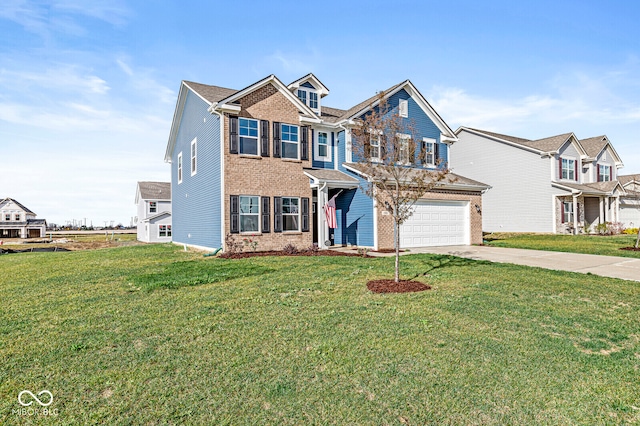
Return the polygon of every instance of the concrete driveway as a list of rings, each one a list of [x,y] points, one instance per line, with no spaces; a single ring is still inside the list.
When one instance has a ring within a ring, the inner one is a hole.
[[[444,254],[473,259],[538,267],[549,269],[585,273],[628,280],[640,281],[640,259],[582,254],[508,248],[503,248],[487,246],[448,246],[446,247],[435,247],[413,248],[403,254],[428,253]]]

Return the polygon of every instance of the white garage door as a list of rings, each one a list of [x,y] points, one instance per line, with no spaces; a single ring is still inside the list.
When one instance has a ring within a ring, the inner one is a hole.
[[[415,204],[413,215],[401,226],[400,237],[400,247],[410,247],[440,246],[453,245],[470,245],[469,201],[442,201],[424,200]]]
[[[619,221],[622,222],[625,227],[629,228],[633,228],[640,227],[640,205],[636,205],[629,203],[627,204],[621,204],[619,208]]]

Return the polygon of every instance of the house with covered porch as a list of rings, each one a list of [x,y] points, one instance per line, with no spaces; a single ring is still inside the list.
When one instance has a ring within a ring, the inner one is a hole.
[[[37,219],[35,213],[14,199],[10,198],[6,198],[0,201],[0,238],[40,238],[45,236],[47,224],[45,219]]]
[[[618,179],[618,172],[623,167],[623,163],[608,138],[604,135],[580,140],[573,132],[534,140],[461,126],[456,132],[459,141],[452,147],[452,171],[489,183],[493,187],[484,197],[483,229],[487,232],[579,233],[598,224],[608,222],[618,222],[620,201],[625,192]]]

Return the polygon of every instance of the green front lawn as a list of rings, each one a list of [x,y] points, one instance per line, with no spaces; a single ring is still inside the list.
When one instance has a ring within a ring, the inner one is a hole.
[[[636,235],[599,236],[597,235],[564,235],[542,234],[498,233],[485,235],[485,245],[491,245],[489,246],[555,251],[627,257],[640,258],[640,252],[636,251],[619,250],[624,247],[633,247],[636,240]]]
[[[377,295],[365,289],[367,279],[393,276],[393,258],[299,257],[266,257],[238,260],[206,258],[170,245],[145,245],[89,251],[0,255],[0,424],[339,424],[612,424],[640,422],[640,284],[627,281],[433,255],[407,255],[401,259],[406,277],[417,275],[435,289],[422,293]],[[45,388],[53,393],[56,418],[21,413],[16,395],[24,389],[37,393]]]

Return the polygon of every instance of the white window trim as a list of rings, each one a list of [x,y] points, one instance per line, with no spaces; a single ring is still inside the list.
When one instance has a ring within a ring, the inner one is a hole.
[[[326,162],[332,162],[331,136],[331,132],[327,131],[319,130],[315,130],[314,147],[314,155],[316,160]],[[326,151],[327,155],[322,157],[319,153],[320,143],[319,144],[320,138],[320,133],[323,133],[327,135],[326,146]]]
[[[399,99],[398,113],[400,117],[408,118],[408,100],[406,99]]]
[[[193,139],[191,143],[190,158],[191,176],[194,176],[197,172],[197,137]]]
[[[261,222],[262,208],[261,197],[257,195],[238,195],[238,229],[240,234],[246,234],[248,235],[261,233]],[[244,231],[241,229],[242,225],[242,216],[252,216],[257,214],[243,214],[241,207],[241,197],[252,197],[258,199],[257,203],[258,209],[257,217],[258,231]]]
[[[569,157],[561,156],[561,160],[573,161],[573,168],[568,170],[569,171],[573,171],[574,175],[574,179],[569,178],[569,173],[567,173],[567,178],[563,177],[563,173],[561,173],[560,178],[562,180],[574,182],[579,182],[579,178],[578,173],[579,175],[579,170],[577,170],[578,174],[576,174],[576,169],[577,159],[573,157]],[[564,166],[562,170],[564,171]]]
[[[150,214],[154,214],[158,213],[158,205],[157,201],[149,201],[148,204],[148,213]],[[152,212],[151,209],[151,203],[155,203],[155,212]]]
[[[296,91],[296,97],[302,102],[306,105],[313,111],[317,113],[319,113],[321,109],[321,98],[320,94],[318,90],[300,86],[297,90],[299,91],[306,92],[306,99],[307,100],[303,101],[298,97],[298,93]],[[313,93],[312,92],[317,94],[317,108],[312,108],[310,105],[310,93]]]
[[[600,176],[599,177],[604,180],[599,180],[599,182],[607,182],[611,181],[610,177],[612,176],[613,172],[612,166],[608,164],[596,164],[597,169],[596,173],[596,177]],[[602,173],[601,169],[599,168],[604,167],[607,171],[607,173]]]
[[[238,118],[238,154],[246,156],[261,156],[261,136],[260,132],[261,132],[260,120],[242,117]],[[241,150],[241,138],[249,138],[254,139],[250,136],[240,136],[240,120],[242,119],[251,121],[255,121],[257,123],[256,152],[256,154],[243,153]]]
[[[171,225],[165,224],[159,224],[157,230],[158,228],[158,238],[168,238],[172,236],[168,234],[171,232],[170,226],[171,228]],[[162,226],[166,227],[165,231],[165,235],[161,235],[161,227],[164,227]]]
[[[370,155],[369,159],[373,162],[379,163],[382,161],[381,156],[382,145],[381,141],[382,131],[375,131],[371,130],[369,138],[370,150]],[[371,147],[377,146],[378,151],[378,155],[376,156],[371,155]],[[377,143],[375,146],[373,143],[374,139]]]
[[[396,134],[396,137],[401,140],[402,145],[406,144],[407,158],[408,161],[400,161],[401,160],[400,155],[405,146],[401,146],[401,151],[398,156],[399,160],[398,164],[403,165],[409,165],[413,164],[412,159],[414,159],[413,157],[414,153],[409,152],[410,145],[409,142],[411,139],[411,135],[407,134],[402,134],[398,133],[400,134]]]
[[[182,183],[183,173],[183,166],[182,157],[182,153],[181,151],[178,155],[177,168],[178,166],[177,174],[178,180],[178,184],[180,184]]]
[[[281,197],[282,203],[282,210],[281,214],[282,218],[282,232],[285,233],[289,232],[294,233],[301,232],[301,209],[302,211],[301,204],[301,197],[291,197],[287,196],[285,197]],[[297,230],[285,230],[285,216],[295,216],[297,213],[290,213],[284,214],[284,199],[295,199],[298,201],[297,224]]]
[[[422,141],[425,145],[425,149],[426,148],[426,144],[431,144],[432,146],[431,154],[433,162],[426,162],[426,157],[424,166],[436,167],[436,160],[435,156],[436,154],[435,149],[437,142],[437,140],[433,138],[429,138],[423,137]]]
[[[280,155],[282,159],[295,160],[300,160],[301,152],[300,154],[301,148],[301,126],[292,124],[284,123],[280,123],[280,146],[281,150]],[[296,158],[286,157],[284,155],[284,148],[283,144],[288,143],[293,144],[293,142],[283,140],[283,126],[295,127],[298,129],[297,134],[297,151],[296,149],[297,154]]]
[[[573,210],[573,202],[571,201],[562,201],[562,213],[561,211],[562,219],[562,223],[573,223],[574,219],[575,212]],[[569,216],[568,220],[565,220],[565,215],[568,211],[568,216]],[[567,211],[565,207],[566,205],[570,205],[570,209],[568,210]]]

